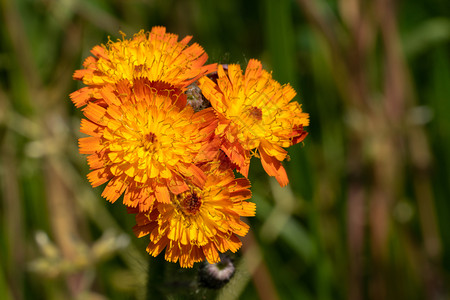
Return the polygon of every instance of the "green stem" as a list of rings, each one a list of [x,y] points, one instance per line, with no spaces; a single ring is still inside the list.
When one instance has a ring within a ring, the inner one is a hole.
[[[156,299],[166,299],[162,288],[165,280],[165,268],[166,262],[163,255],[156,256],[158,257],[149,256],[148,276],[147,281],[147,293],[146,298],[147,300]]]

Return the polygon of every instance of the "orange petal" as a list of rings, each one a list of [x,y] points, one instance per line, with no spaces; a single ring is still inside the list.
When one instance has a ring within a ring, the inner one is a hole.
[[[104,120],[103,119],[106,113],[106,109],[94,103],[90,102],[83,110],[84,115],[89,119],[94,122],[101,125],[106,125]]]
[[[265,140],[261,140],[260,147],[258,148],[263,148],[268,155],[273,157],[277,159],[278,161],[282,161],[286,158],[287,154],[287,151],[281,147],[275,144],[269,143],[269,142]]]
[[[156,242],[157,243],[150,242],[147,247],[146,249],[149,254],[155,257],[160,254],[163,249],[167,246],[168,240],[167,238],[163,238]]]
[[[252,195],[251,191],[248,189],[242,189],[244,190],[239,190],[231,192],[230,193],[230,198],[231,200],[240,201],[248,199],[250,199]]]
[[[274,176],[278,182],[282,187],[286,186],[289,182],[286,172],[280,161],[273,157],[268,155],[263,147],[258,147],[259,151],[261,155],[261,159],[262,165],[267,174],[271,176]]]
[[[93,47],[90,52],[98,58],[102,58],[108,60],[109,60],[109,58],[104,47],[97,45]]]
[[[102,147],[100,138],[94,137],[86,137],[84,138],[80,138],[79,141],[79,152],[82,154],[91,154],[97,151],[101,151]]]
[[[202,247],[203,252],[207,260],[211,265],[220,261],[220,258],[217,250],[214,244],[211,242]]]
[[[228,249],[234,253],[242,246],[242,243],[237,236],[233,234],[229,239],[224,239],[224,241],[226,244]]]
[[[220,149],[227,155],[231,162],[235,164],[239,172],[246,177],[248,177],[248,174],[250,162],[250,153],[247,149],[246,151],[239,142],[230,143],[228,140],[223,140],[223,143]]]
[[[80,132],[84,133],[94,137],[99,137],[101,136],[103,131],[103,127],[91,121],[86,119],[82,119],[81,122]]]
[[[201,186],[203,186],[206,180],[206,176],[204,172],[198,167],[194,165],[190,165],[188,169],[192,173],[192,177],[190,177],[190,180],[196,185],[200,187]]]
[[[81,107],[87,104],[90,99],[92,99],[92,92],[91,87],[84,87],[80,89],[71,93],[69,96],[72,101],[77,108]]]
[[[170,194],[168,189],[167,186],[163,185],[157,185],[155,195],[157,200],[162,203],[170,203]]]
[[[213,160],[219,155],[218,152],[222,143],[221,139],[213,135],[203,144],[194,160],[195,163],[208,162]]]
[[[87,160],[90,167],[90,169],[98,169],[104,167],[106,156],[105,152],[103,151],[99,152],[96,152],[88,156]]]
[[[122,178],[113,178],[107,185],[104,190],[102,194],[102,198],[103,197],[107,200],[113,203],[121,196],[124,191],[126,187],[126,184],[124,183]]]
[[[100,94],[105,101],[108,105],[114,104],[115,105],[121,105],[121,103],[120,101],[114,93],[116,89],[115,88],[114,86],[110,85],[106,85],[100,90]],[[119,84],[116,84],[119,86],[120,82]]]
[[[187,45],[192,38],[192,36],[187,36],[183,38],[180,42],[182,44]]]
[[[251,217],[256,215],[256,204],[252,202],[242,201],[238,202],[235,202],[233,206],[233,210],[241,216]]]
[[[181,177],[174,174],[173,173],[172,179],[170,182],[170,184],[168,186],[170,191],[176,195],[181,193],[189,189],[186,183]]]
[[[133,232],[136,236],[136,237],[140,238],[147,235],[155,229],[153,228],[156,228],[158,224],[157,222],[151,222],[151,223],[144,225],[139,226],[135,225],[133,228]]]
[[[88,74],[92,74],[92,70],[86,69],[82,69],[80,70],[76,70],[73,75],[73,78],[76,80],[81,80]],[[88,64],[90,63],[90,58],[86,59],[85,63]]]
[[[150,220],[148,213],[139,212],[138,209],[134,208],[127,207],[127,212],[130,214],[135,214],[136,225],[139,226],[141,226],[149,224],[155,221]],[[149,234],[151,232],[150,230]]]
[[[201,134],[205,137],[210,137],[211,134],[213,134],[217,126],[218,122],[218,120],[215,112],[213,108],[209,108],[201,110],[193,115],[192,121],[196,123],[200,123],[201,131],[200,129]]]
[[[217,85],[209,78],[205,76],[202,76],[198,81],[198,85],[202,92],[209,101],[214,109],[221,111],[223,111],[223,107],[222,102],[223,94],[221,93],[216,89]],[[219,69],[220,71],[220,67],[219,65]]]
[[[238,178],[233,182],[235,182],[237,187],[240,189],[248,189],[252,186],[251,185],[249,180],[245,178]]]
[[[112,175],[108,172],[105,171],[105,167],[101,169],[95,170],[91,172],[87,175],[87,177],[92,186],[95,187],[99,186],[105,183],[112,178]]]
[[[147,193],[143,195],[145,196],[139,200],[139,211],[142,212],[146,212],[150,210],[155,202],[155,196],[151,193]]]
[[[233,232],[234,233],[240,236],[244,236],[247,234],[250,227],[249,225],[241,221],[240,222],[238,218],[237,221],[237,223],[232,224]]]
[[[255,59],[250,59],[246,68],[245,75],[245,79],[247,80],[250,78],[258,78],[260,75],[262,71],[262,66],[261,62]]]
[[[134,184],[129,184],[124,194],[123,203],[128,207],[134,207],[132,208],[138,207],[138,204],[147,196],[145,192],[145,189],[136,187],[136,185]]]
[[[291,145],[294,145],[304,140],[305,138],[308,134],[307,132],[303,131],[303,126],[299,125],[301,126],[296,127],[293,132],[292,134],[291,141]]]

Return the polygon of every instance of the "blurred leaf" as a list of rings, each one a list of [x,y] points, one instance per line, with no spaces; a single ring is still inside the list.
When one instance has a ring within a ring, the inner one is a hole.
[[[411,59],[429,50],[433,47],[440,44],[444,44],[450,41],[450,19],[442,18],[434,18],[426,21],[418,25],[413,29],[407,33],[404,39],[403,49],[407,58]]]
[[[280,238],[284,240],[302,259],[306,263],[312,263],[316,256],[316,248],[313,241],[304,227],[291,216],[288,220],[286,224],[280,232]],[[257,210],[256,217],[261,220],[266,220],[274,209],[265,198],[260,196],[254,192],[253,195],[254,202],[257,204]]]
[[[0,299],[9,300],[9,299],[13,299],[10,291],[8,286],[9,286],[5,279],[4,275],[3,273],[5,269],[2,266],[1,262],[0,261]]]

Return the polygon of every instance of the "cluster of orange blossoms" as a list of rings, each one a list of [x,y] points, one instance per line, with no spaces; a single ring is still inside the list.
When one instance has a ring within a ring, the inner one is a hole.
[[[303,129],[309,122],[308,114],[302,112],[301,106],[294,100],[295,92],[289,85],[280,85],[262,66],[258,60],[250,59],[244,74],[239,65],[205,65],[208,56],[198,44],[189,45],[190,35],[178,42],[178,35],[167,33],[165,27],[155,27],[149,32],[141,31],[132,38],[109,42],[105,45],[95,46],[83,64],[84,68],[75,72],[73,78],[82,81],[87,86],[69,95],[76,107],[81,107],[86,118],[81,120],[81,132],[89,136],[79,139],[80,153],[86,154],[91,171],[88,178],[93,187],[107,183],[101,196],[113,203],[123,194],[123,203],[136,217],[135,233],[138,237],[149,236],[148,252],[155,257],[165,249],[165,260],[179,263],[183,267],[192,267],[195,262],[206,260],[210,263],[219,263],[219,252],[236,251],[242,246],[238,236],[245,236],[250,227],[239,218],[255,215],[255,204],[246,200],[251,198],[250,183],[247,179],[251,156],[259,157],[266,172],[284,186],[289,182],[281,162],[288,157],[285,148],[301,142],[307,134]],[[245,177],[236,179],[233,170],[240,172]]]

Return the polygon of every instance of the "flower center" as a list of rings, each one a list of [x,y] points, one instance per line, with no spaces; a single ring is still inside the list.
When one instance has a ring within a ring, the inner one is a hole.
[[[145,133],[143,140],[143,144],[145,149],[148,150],[158,141],[156,135],[154,133],[150,132],[146,134]]]
[[[139,65],[135,65],[134,68],[135,72],[139,73],[143,71],[145,69],[145,65],[141,64]]]
[[[187,191],[176,196],[178,204],[182,211],[185,215],[194,215],[198,213],[202,204],[202,202],[201,198],[198,193],[194,190],[190,190],[192,191]]]
[[[249,116],[254,119],[258,121],[262,120],[262,112],[260,108],[252,106],[249,110]]]

